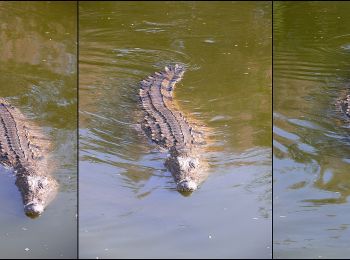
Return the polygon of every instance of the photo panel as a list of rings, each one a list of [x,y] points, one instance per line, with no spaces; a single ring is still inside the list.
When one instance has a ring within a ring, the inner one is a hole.
[[[273,235],[274,239],[273,256],[277,259],[290,258],[333,259],[348,258],[350,254],[349,242],[350,238],[350,209],[349,205],[350,185],[349,107],[350,97],[349,71],[350,63],[350,36],[349,32],[350,22],[350,2],[333,1],[335,2],[309,1],[287,2],[273,1],[273,82],[274,90],[273,105],[274,113],[273,174],[274,178],[273,195]]]
[[[79,249],[81,258],[272,258],[272,253],[272,161],[271,139],[272,125],[272,1],[252,2],[151,2],[141,1],[121,2],[79,1],[79,210]]]
[[[25,1],[21,2],[1,1],[0,6],[1,27],[0,32],[0,179],[0,258],[5,259],[64,259],[76,259],[78,253],[77,238],[77,2],[45,2]]]

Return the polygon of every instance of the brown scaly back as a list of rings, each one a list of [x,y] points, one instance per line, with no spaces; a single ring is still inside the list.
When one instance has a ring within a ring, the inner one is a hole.
[[[3,98],[0,98],[0,155],[3,163],[10,166],[14,166],[15,163],[28,164],[37,166],[46,167],[44,157],[51,149],[51,145],[49,141],[42,132],[40,128],[31,122],[16,108]]]
[[[139,93],[142,107],[145,112],[145,116],[141,126],[148,136],[155,142],[164,148],[169,149],[173,146],[177,146],[186,147],[198,142],[195,132],[193,127],[179,110],[176,104],[173,100],[173,94],[176,83],[181,80],[185,71],[184,67],[177,64],[172,66],[167,66],[163,71],[155,73],[141,82],[141,87]]]

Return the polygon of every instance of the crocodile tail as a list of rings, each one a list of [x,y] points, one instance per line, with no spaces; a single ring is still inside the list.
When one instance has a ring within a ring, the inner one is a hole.
[[[164,71],[162,72],[165,78],[169,80],[169,84],[161,86],[165,91],[167,91],[169,96],[172,96],[172,93],[175,87],[175,84],[179,82],[183,77],[185,70],[183,66],[178,64],[174,64],[176,65],[170,65],[165,67]]]

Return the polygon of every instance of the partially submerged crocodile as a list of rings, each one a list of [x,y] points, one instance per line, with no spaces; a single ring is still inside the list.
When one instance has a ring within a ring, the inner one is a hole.
[[[4,99],[0,97],[0,163],[5,166],[13,168],[16,176],[16,185],[21,193],[24,206],[24,210],[27,216],[32,217],[36,217],[40,215],[48,204],[53,198],[56,192],[58,185],[56,181],[49,175],[49,168],[47,164],[47,154],[49,146],[49,142],[44,137],[39,128],[30,123],[20,111],[11,105]]]
[[[144,115],[141,126],[148,137],[162,148],[168,150],[169,154],[167,159],[165,165],[172,174],[177,185],[177,190],[187,192],[196,190],[199,184],[204,178],[207,166],[205,161],[202,157],[204,151],[203,146],[204,141],[203,136],[203,132],[198,124],[190,123],[177,108],[176,102],[173,99],[173,93],[176,83],[182,79],[185,70],[181,65],[177,65],[165,67],[164,71],[158,72],[142,81],[139,93]]]

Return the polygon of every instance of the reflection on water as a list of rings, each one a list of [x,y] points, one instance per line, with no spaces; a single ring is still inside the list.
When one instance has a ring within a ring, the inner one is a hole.
[[[110,2],[97,3],[80,2],[80,80],[80,173],[80,257],[136,257],[258,257],[270,258],[271,252],[271,59],[271,6],[270,2],[226,3],[167,2],[162,4],[141,2],[118,3]],[[208,136],[213,142],[206,156],[210,164],[209,177],[197,191],[188,197],[181,196],[176,190],[172,176],[163,165],[167,154],[161,152],[141,133],[135,129],[139,116],[137,104],[139,81],[154,72],[163,69],[166,64],[182,63],[187,69],[183,80],[177,86],[175,94],[182,110],[212,129]]]
[[[333,4],[317,2],[287,3],[276,2],[274,6],[274,84],[275,88],[274,109],[274,173],[275,178],[274,193],[274,217],[275,257],[328,257],[345,258],[350,254],[348,243],[350,238],[349,221],[350,168],[349,121],[336,107],[336,100],[349,90],[349,53],[346,47],[350,43],[349,20],[350,3],[340,2]]]
[[[58,164],[53,173],[60,185],[60,190],[56,198],[49,206],[42,216],[34,220],[27,218],[24,213],[20,194],[14,183],[15,179],[10,169],[0,168],[0,204],[2,208],[0,216],[0,250],[2,258],[74,258],[77,254],[76,243],[77,239],[76,228],[76,134],[76,40],[76,15],[77,7],[75,2],[0,2],[0,9],[1,24],[0,29],[0,96],[8,99],[12,104],[16,106],[30,119],[43,128],[44,133],[52,140],[53,151],[52,156]]]
[[[23,2],[19,4],[21,10],[6,3],[2,3],[0,7],[0,15],[5,18],[0,27],[0,45],[1,43],[0,58],[2,63],[6,63],[6,66],[9,70],[16,67],[27,65],[31,65],[32,69],[41,69],[35,66],[38,66],[53,73],[62,74],[71,74],[75,73],[76,63],[75,54],[70,51],[74,48],[75,42],[68,39],[75,37],[76,28],[74,28],[75,21],[73,22],[72,12],[65,13],[65,8],[62,4],[56,6],[55,12],[61,13],[61,15],[53,15],[54,8],[48,3],[43,4],[43,8],[49,9],[49,13],[41,12],[37,12],[37,4]],[[70,24],[57,23],[57,18],[71,20]],[[17,16],[11,17],[11,12],[16,12]],[[70,5],[74,5],[73,1]]]

